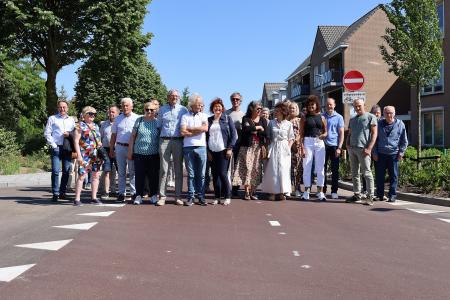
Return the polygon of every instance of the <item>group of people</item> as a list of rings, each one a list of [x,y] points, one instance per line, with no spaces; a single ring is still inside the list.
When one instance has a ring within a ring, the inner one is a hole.
[[[159,206],[166,205],[166,195],[170,171],[175,175],[175,204],[189,206],[195,202],[204,206],[208,205],[204,194],[210,182],[206,178],[211,168],[214,191],[214,199],[208,203],[230,205],[232,197],[238,197],[239,186],[244,188],[243,200],[258,200],[257,187],[272,200],[283,200],[290,195],[309,201],[312,184],[316,175],[317,199],[326,201],[327,184],[326,177],[328,163],[331,169],[331,198],[338,199],[339,163],[344,141],[344,121],[342,116],[335,111],[335,99],[327,98],[326,111],[322,113],[319,98],[313,94],[307,98],[301,113],[297,102],[283,101],[276,104],[270,119],[270,111],[257,101],[250,102],[245,113],[241,111],[242,95],[236,91],[230,96],[231,108],[226,110],[222,99],[216,97],[209,106],[210,116],[206,115],[202,97],[194,92],[189,98],[187,108],[178,103],[180,97],[178,90],[169,90],[166,104],[161,106],[156,99],[145,103],[142,117],[133,112],[133,101],[129,98],[121,98],[121,114],[118,107],[113,105],[108,110],[108,120],[101,122],[100,127],[95,124],[96,110],[90,106],[84,107],[78,123],[68,115],[68,102],[58,101],[58,113],[48,119],[44,135],[51,148],[53,201],[66,198],[68,175],[72,162],[72,156],[76,157],[78,177],[76,181],[74,205],[81,206],[81,192],[85,176],[91,172],[91,201],[95,204],[103,203],[97,198],[98,186],[101,179],[105,200],[115,184],[116,169],[118,176],[118,201],[126,201],[126,183],[129,178],[129,191],[134,204],[141,204],[146,194],[152,204]],[[365,204],[371,205],[375,199],[395,201],[398,169],[398,161],[402,159],[407,145],[406,131],[403,122],[395,117],[395,108],[391,106],[384,107],[384,118],[378,118],[373,114],[365,112],[363,100],[356,100],[353,104],[356,114],[349,123],[346,147],[349,153],[353,180],[354,195],[345,201],[353,202],[363,198],[360,183],[361,171],[366,184],[367,193]],[[187,196],[182,199],[183,175],[183,160],[187,174]],[[384,195],[385,172],[387,168],[390,179],[390,187],[387,199]],[[376,196],[371,170],[372,159],[376,170]],[[66,151],[68,141],[73,143],[73,151]],[[58,180],[62,165],[62,179]]]

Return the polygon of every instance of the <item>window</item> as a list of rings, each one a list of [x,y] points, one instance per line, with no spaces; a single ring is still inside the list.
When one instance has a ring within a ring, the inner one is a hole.
[[[438,79],[434,80],[432,84],[429,85],[424,87],[422,91],[422,94],[431,94],[436,93],[443,92],[444,80],[444,63],[442,63],[439,68],[440,76]]]
[[[443,1],[439,1],[441,2],[437,3],[437,11],[439,27],[441,33],[444,34],[444,5]],[[444,36],[443,34],[442,36]]]
[[[444,146],[444,127],[443,129],[444,122],[443,115],[443,111],[431,111],[429,112],[425,112],[422,114],[423,118],[423,144],[429,146]]]

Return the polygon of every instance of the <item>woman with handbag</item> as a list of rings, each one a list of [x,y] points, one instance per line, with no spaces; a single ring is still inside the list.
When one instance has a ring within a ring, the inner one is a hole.
[[[244,185],[245,191],[244,200],[257,200],[258,198],[255,193],[257,186],[261,183],[262,171],[262,160],[265,155],[266,136],[267,126],[267,121],[259,116],[263,108],[259,101],[252,101],[248,106],[247,111],[242,120],[242,132],[240,148],[238,154],[236,167],[234,171],[232,186]]]
[[[148,183],[150,200],[151,204],[156,204],[158,200],[157,195],[158,194],[159,180],[160,159],[159,152],[159,135],[160,131],[158,127],[158,122],[156,118],[158,111],[158,105],[153,102],[144,103],[144,116],[137,118],[134,125],[129,141],[128,154],[128,160],[133,161],[135,170],[136,197],[133,204],[138,205],[142,203],[144,193],[144,189],[147,179]]]
[[[286,200],[286,194],[291,193],[291,147],[294,141],[294,135],[293,126],[291,122],[287,120],[289,113],[289,103],[285,102],[279,102],[274,109],[274,119],[270,121],[268,128],[268,132],[267,136],[270,142],[268,152],[268,161],[265,170],[262,184],[263,192],[271,194],[271,199],[275,199],[275,195],[279,196],[278,200]]]
[[[96,109],[90,106],[87,106],[82,109],[82,120],[76,124],[74,132],[74,146],[77,153],[78,173],[78,177],[76,183],[74,206],[82,206],[80,199],[82,187],[85,178],[88,173],[92,174],[91,201],[95,204],[103,204],[97,197],[97,193],[99,181],[99,171],[103,162],[98,154],[98,149],[102,146],[99,128],[94,122],[96,115]]]
[[[224,113],[225,109],[222,99],[218,98],[215,98],[210,105],[210,111],[214,115],[208,118],[208,130],[206,134],[208,159],[209,160],[212,172],[215,198],[210,204],[214,205],[220,203],[221,196],[224,200],[222,205],[229,205],[231,201],[231,183],[228,176],[228,171],[232,155],[232,151],[237,139],[237,133],[232,118]]]

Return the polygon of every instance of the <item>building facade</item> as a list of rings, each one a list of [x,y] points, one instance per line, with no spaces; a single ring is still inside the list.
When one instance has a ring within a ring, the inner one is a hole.
[[[287,84],[285,83],[264,83],[262,96],[261,101],[263,106],[268,108],[271,109],[279,102],[285,100],[287,95]]]

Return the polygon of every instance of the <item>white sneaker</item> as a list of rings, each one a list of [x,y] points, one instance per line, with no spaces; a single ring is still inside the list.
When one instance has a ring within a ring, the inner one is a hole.
[[[142,197],[138,195],[138,197],[137,195],[133,203],[135,205],[140,205],[142,202]]]
[[[310,196],[309,198],[309,192],[305,191],[305,193],[304,191],[301,198],[304,200],[309,200]]]
[[[231,201],[231,200],[232,199],[228,198],[224,200],[226,201],[223,202],[223,206],[224,205],[227,206],[225,205],[230,205]]]
[[[182,200],[178,199],[176,199],[175,202],[176,206],[177,205],[183,206],[184,204],[184,202]]]
[[[109,194],[103,194],[101,197],[100,196],[101,200],[105,201],[109,200]]]
[[[317,198],[321,201],[326,201],[326,197],[324,193],[322,192],[320,192],[316,194]]]
[[[171,187],[175,187],[175,182],[173,181],[168,181],[167,184],[167,186]]]
[[[212,205],[216,205],[221,201],[219,199],[215,199],[209,203]]]
[[[295,196],[297,197],[301,197],[302,193],[298,190],[295,191]]]
[[[338,199],[339,197],[337,193],[331,193],[331,198],[334,199]]]
[[[157,201],[156,206],[164,206],[165,204],[165,198],[159,198],[161,199]]]
[[[286,197],[291,197],[291,193],[289,192],[284,194]]]

